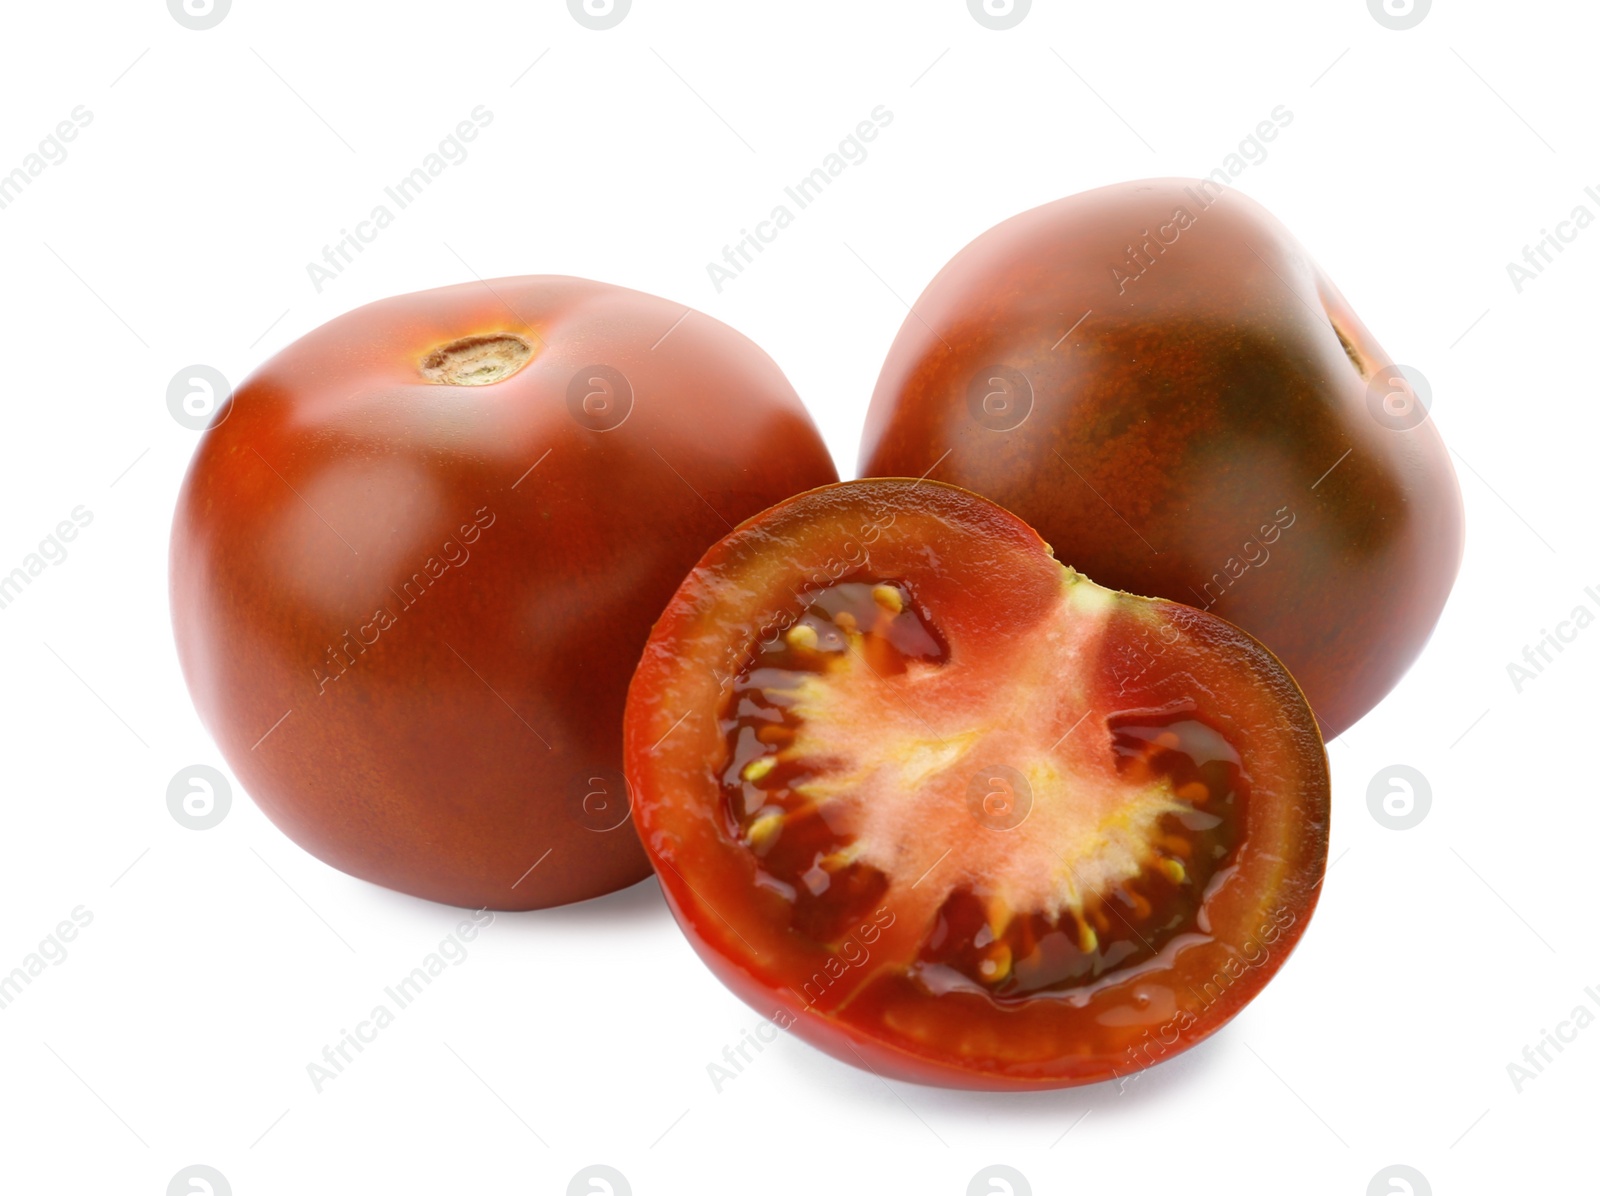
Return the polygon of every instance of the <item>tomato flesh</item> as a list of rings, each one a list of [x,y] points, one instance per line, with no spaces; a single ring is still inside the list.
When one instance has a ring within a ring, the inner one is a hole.
[[[1309,916],[1325,859],[1329,779],[1316,724],[1294,684],[1267,651],[1227,623],[1184,606],[1106,591],[1059,563],[1023,523],[978,496],[939,484],[877,479],[814,490],[749,521],[705,556],[659,622],[632,686],[624,737],[637,824],[679,921],[716,972],[751,1003],[842,1058],[903,1078],[972,1087],[1052,1087],[1126,1074],[1198,1041],[1235,1013],[1279,965]]]

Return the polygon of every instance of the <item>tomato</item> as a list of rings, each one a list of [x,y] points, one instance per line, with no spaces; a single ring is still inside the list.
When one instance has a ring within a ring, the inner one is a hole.
[[[677,920],[713,972],[759,1012],[847,1062],[911,1081],[974,1088],[1053,1088],[1125,1075],[1178,1053],[1220,1028],[1270,979],[1306,928],[1326,863],[1330,792],[1326,757],[1315,721],[1293,680],[1261,644],[1211,613],[1104,589],[1062,564],[1024,522],[978,495],[938,483],[888,479],[825,486],[775,506],[712,547],[683,583],[652,634],[629,692],[624,745],[638,828]]]
[[[179,496],[170,547],[171,600],[177,647],[195,705],[235,773],[269,817],[303,848],[348,873],[411,894],[470,908],[532,909],[603,894],[648,876],[621,772],[621,722],[627,684],[653,621],[700,553],[741,520],[780,499],[837,477],[823,442],[778,366],[739,332],[674,302],[599,283],[562,277],[524,277],[455,286],[382,300],[337,318],[284,349],[237,389],[202,438]]]
[[[886,358],[867,418],[859,469],[867,476],[928,476],[979,491],[1021,516],[1075,565],[1103,584],[1209,609],[1261,639],[1291,669],[1331,739],[1387,695],[1419,655],[1453,586],[1464,546],[1461,495],[1447,452],[1420,396],[1300,245],[1262,207],[1209,181],[1155,180],[1102,188],[1027,211],[982,234],[945,266],[916,303]]]

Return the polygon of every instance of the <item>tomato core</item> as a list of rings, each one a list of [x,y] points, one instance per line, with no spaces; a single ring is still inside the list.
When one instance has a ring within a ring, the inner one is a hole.
[[[1115,771],[1084,766],[1084,751],[1072,739],[1079,707],[1061,685],[1034,688],[1034,679],[1080,654],[1105,615],[1101,591],[1066,571],[1058,634],[1042,634],[1026,648],[1038,657],[1026,672],[990,689],[988,703],[951,710],[941,697],[983,689],[960,679],[963,666],[904,580],[861,578],[805,593],[801,617],[756,647],[730,685],[720,721],[728,759],[721,775],[728,832],[754,856],[757,885],[782,904],[792,930],[826,949],[837,945],[892,887],[901,913],[915,905],[924,928],[909,974],[930,993],[979,990],[1000,1001],[1068,995],[1153,958],[1176,936],[1197,931],[1208,885],[1229,863],[1248,790],[1236,750],[1189,708],[1120,711],[1107,717]],[[1014,717],[1024,703],[1044,715],[1036,722]]]

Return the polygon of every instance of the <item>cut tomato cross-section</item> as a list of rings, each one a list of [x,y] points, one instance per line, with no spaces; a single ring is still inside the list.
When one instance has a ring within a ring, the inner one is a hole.
[[[985,499],[939,483],[879,479],[822,487],[749,520],[706,554],[657,624],[629,693],[625,750],[637,824],[677,919],[712,970],[755,1008],[842,1059],[905,1079],[968,1087],[1054,1087],[1126,1075],[1195,1044],[1233,1016],[1279,967],[1309,920],[1326,860],[1329,789],[1326,758],[1315,722],[1294,682],[1263,646],[1226,622],[1186,606],[1109,591],[1059,563],[1027,525]]]

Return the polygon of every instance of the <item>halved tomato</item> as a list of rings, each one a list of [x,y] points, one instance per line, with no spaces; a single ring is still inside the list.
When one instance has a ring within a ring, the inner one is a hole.
[[[1330,794],[1326,755],[1313,717],[1296,685],[1266,648],[1224,620],[1178,604],[1108,591],[1061,564],[1028,525],[984,498],[940,483],[879,479],[823,486],[750,519],[703,556],[656,626],[629,691],[624,746],[637,826],[679,923],[714,973],[757,1010],[841,1059],[899,1079],[972,1088],[1053,1088],[1127,1075],[1189,1047],[1225,1024],[1274,974],[1306,927],[1326,863]]]

